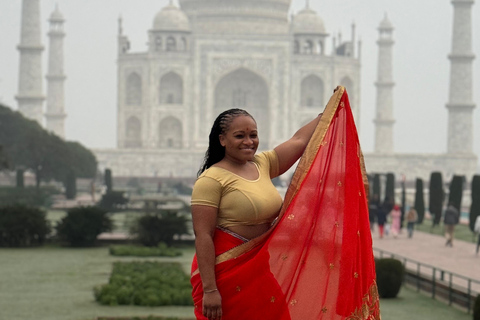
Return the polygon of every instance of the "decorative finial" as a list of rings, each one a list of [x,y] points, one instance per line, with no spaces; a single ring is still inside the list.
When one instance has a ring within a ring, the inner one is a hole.
[[[310,9],[310,4],[309,6],[310,1],[308,0],[306,0],[306,9]]]
[[[123,34],[122,21],[122,17],[123,16],[119,15],[118,22],[118,34],[121,35]]]
[[[170,0],[169,3],[170,6],[173,6],[173,0]]]

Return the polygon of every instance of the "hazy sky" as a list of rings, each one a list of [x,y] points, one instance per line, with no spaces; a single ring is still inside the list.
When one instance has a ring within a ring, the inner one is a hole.
[[[450,64],[447,57],[451,50],[453,7],[450,0],[310,0],[310,6],[321,16],[330,35],[327,50],[331,50],[331,36],[341,32],[343,40],[350,39],[352,21],[356,24],[357,38],[362,40],[362,67],[360,136],[364,151],[373,151],[374,141],[375,83],[377,70],[377,28],[386,13],[394,26],[394,82],[394,112],[396,120],[394,130],[395,152],[419,152],[440,153],[446,151],[448,90]],[[116,144],[116,67],[117,21],[119,16],[123,16],[123,30],[130,40],[134,52],[146,51],[147,33],[151,27],[155,15],[169,0],[41,0],[42,41],[45,47],[43,54],[43,74],[47,72],[48,40],[48,18],[57,3],[66,20],[64,27],[66,34],[65,40],[66,106],[66,135],[68,140],[75,140],[93,148],[113,148]],[[20,41],[21,0],[0,0],[0,101],[16,109],[17,105],[14,96],[18,90],[18,76],[19,54],[16,48]],[[473,51],[480,56],[480,3],[473,5]],[[474,151],[480,157],[480,111],[478,105],[474,112]],[[480,91],[480,64],[477,58],[474,62],[474,101],[479,105]],[[305,7],[305,0],[292,0],[291,12],[295,13]]]

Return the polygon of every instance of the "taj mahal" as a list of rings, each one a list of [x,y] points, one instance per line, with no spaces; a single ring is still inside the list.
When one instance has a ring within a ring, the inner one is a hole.
[[[261,150],[269,149],[288,139],[297,129],[321,113],[335,86],[341,85],[347,88],[355,119],[360,118],[361,72],[361,41],[356,40],[356,31],[353,23],[348,39],[330,36],[320,16],[306,4],[304,9],[290,16],[291,0],[255,0],[233,1],[207,0],[179,0],[179,6],[171,2],[152,17],[151,29],[147,30],[149,40],[144,52],[131,52],[128,35],[123,32],[122,19],[118,20],[117,81],[117,148],[94,150],[101,169],[110,168],[116,176],[157,177],[194,177],[206,151],[209,131],[215,117],[224,110],[235,107],[247,109],[258,122]],[[471,177],[477,169],[477,158],[473,151],[473,121],[472,64],[473,60],[471,10],[474,0],[453,0],[454,17],[453,26],[449,100],[446,104],[449,117],[447,150],[446,154],[399,154],[394,151],[393,93],[394,89],[393,68],[394,27],[387,16],[379,23],[377,43],[378,47],[377,94],[375,126],[375,151],[364,155],[367,171],[406,173],[427,179],[431,171],[441,171],[448,177],[455,173]],[[40,21],[38,8],[39,0],[23,0],[20,52],[20,82],[17,98],[19,110],[26,116],[42,123],[42,104],[40,55],[43,49],[34,28]],[[64,83],[62,42],[65,35],[62,28],[63,17],[58,8],[50,16],[50,45],[47,81],[46,128],[64,137],[63,87]],[[327,40],[332,48],[327,52]]]

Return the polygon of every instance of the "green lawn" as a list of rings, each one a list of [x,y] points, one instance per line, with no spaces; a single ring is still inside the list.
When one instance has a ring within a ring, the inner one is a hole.
[[[394,299],[381,299],[380,302],[381,316],[383,320],[414,320],[418,319],[427,320],[472,320],[472,315],[445,304],[445,303],[435,300],[424,294],[415,292],[417,291],[409,287],[402,287],[398,296]]]
[[[101,306],[94,301],[93,286],[107,282],[114,261],[131,261],[136,259],[109,256],[107,247],[84,249],[76,249],[52,247],[26,249],[0,249],[0,319],[11,320],[76,320],[93,319],[98,316],[141,316],[154,315],[188,317],[192,318],[193,312],[192,307],[135,307],[129,306],[115,307]],[[184,249],[184,256],[176,258],[147,258],[156,261],[179,261],[186,272],[189,271],[193,249]]]
[[[455,231],[454,235],[455,239],[461,240],[469,242],[476,243],[476,238],[474,233],[470,230],[468,225],[459,224],[455,226]],[[444,227],[443,223],[432,228],[432,221],[425,219],[422,224],[416,224],[415,227],[416,230],[441,236],[444,236]]]
[[[107,247],[76,249],[47,246],[41,248],[19,249],[0,249],[0,319],[27,320],[92,320],[98,316],[177,316],[181,318],[192,318],[193,312],[192,307],[145,307],[123,306],[115,307],[101,306],[94,301],[92,287],[107,282],[114,261],[129,261],[141,259],[160,261],[179,261],[186,273],[189,271],[194,248],[182,248],[183,256],[172,258],[147,258],[113,257],[109,255]],[[381,311],[383,320],[409,320],[413,319],[432,320],[470,320],[472,316],[407,288],[402,288],[398,298],[381,300]]]

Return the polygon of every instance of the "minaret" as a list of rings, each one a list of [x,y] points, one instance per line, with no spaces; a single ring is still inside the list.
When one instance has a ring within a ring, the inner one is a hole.
[[[452,38],[452,52],[449,56],[451,65],[450,72],[450,84],[449,101],[446,106],[449,114],[448,119],[448,139],[447,152],[451,154],[465,153],[469,154],[473,154],[473,110],[475,106],[472,93],[473,88],[472,83],[473,78],[472,73],[472,66],[475,56],[472,50],[472,14],[471,10],[475,0],[451,0],[454,7],[453,29]]]
[[[50,131],[52,131],[61,138],[65,139],[65,126],[64,124],[66,116],[64,109],[64,82],[66,78],[64,74],[64,66],[63,39],[65,35],[63,28],[64,21],[63,16],[59,11],[57,6],[55,10],[51,15],[49,20],[50,24],[50,29],[48,35],[50,40],[49,43],[49,50],[48,73],[46,77],[47,81],[47,102],[46,123],[46,128]]]
[[[393,89],[394,85],[393,78],[393,46],[394,42],[393,37],[393,26],[385,14],[384,20],[380,23],[379,29],[379,38],[377,42],[379,48],[377,72],[377,81],[375,84],[377,89],[376,106],[376,117],[374,121],[375,125],[375,153],[393,153],[393,125],[395,121],[393,115]]]
[[[19,89],[16,98],[18,102],[18,109],[24,116],[37,121],[41,126],[43,122],[43,102],[45,98],[42,92],[42,52],[44,48],[41,43],[40,18],[40,7],[39,0],[22,0],[22,7],[21,38],[20,43],[17,47],[20,52],[19,79]]]

